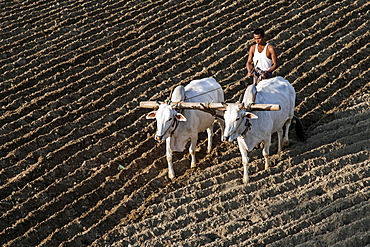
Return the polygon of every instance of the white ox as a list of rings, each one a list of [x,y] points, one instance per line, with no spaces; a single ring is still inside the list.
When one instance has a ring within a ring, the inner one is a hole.
[[[169,172],[169,178],[172,179],[176,176],[173,169],[172,156],[173,151],[183,152],[187,143],[190,138],[190,143],[189,152],[191,156],[191,167],[195,167],[196,162],[195,153],[198,136],[198,132],[201,132],[207,130],[208,136],[208,141],[207,152],[209,153],[212,147],[213,125],[215,118],[216,117],[208,113],[197,110],[185,109],[180,112],[175,109],[170,105],[166,103],[161,103],[157,111],[153,111],[148,114],[146,118],[149,119],[157,119],[157,129],[155,139],[160,142],[166,140],[166,154]],[[224,94],[219,82],[218,84],[214,78],[206,78],[198,80],[194,80],[184,87],[182,86],[177,86],[172,93],[171,102],[178,102],[182,101],[189,102],[219,103],[224,101]],[[223,121],[221,125],[223,128]]]
[[[288,135],[289,127],[294,116],[295,99],[296,95],[294,89],[288,81],[281,77],[277,77],[260,81],[257,86],[252,85],[248,87],[244,95],[243,102],[244,106],[253,102],[257,104],[278,104],[282,107],[280,111],[258,111],[251,113],[242,108],[237,104],[228,104],[224,113],[225,125],[223,140],[228,141],[232,141],[237,139],[242,158],[242,162],[244,169],[243,180],[246,184],[249,180],[248,173],[248,151],[252,151],[255,146],[262,142],[264,145],[262,152],[265,158],[265,170],[270,166],[269,153],[269,149],[271,141],[271,135],[276,131],[278,135],[278,152],[281,152],[283,146],[287,146],[289,143]],[[283,129],[285,126],[285,134],[283,138]]]

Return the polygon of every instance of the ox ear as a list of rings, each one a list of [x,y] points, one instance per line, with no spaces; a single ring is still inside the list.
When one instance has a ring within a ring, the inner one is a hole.
[[[180,113],[176,113],[176,115],[175,116],[178,121],[187,121],[187,120],[184,115],[183,115]]]
[[[245,117],[251,119],[258,119],[258,116],[252,113],[248,112],[246,112],[244,116]]]
[[[146,119],[155,119],[156,115],[156,112],[158,111],[153,111],[149,113],[148,113],[146,117]]]

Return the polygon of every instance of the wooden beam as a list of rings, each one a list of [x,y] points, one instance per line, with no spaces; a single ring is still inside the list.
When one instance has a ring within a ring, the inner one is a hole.
[[[244,109],[248,108],[248,105],[244,106],[240,103],[207,103],[189,102],[171,102],[170,105],[176,108],[181,109],[207,109],[222,110],[226,110],[226,108],[227,104],[236,104],[240,107],[243,107]],[[276,111],[281,110],[280,105],[274,104],[252,104],[249,109],[252,111]],[[140,107],[143,108],[158,108],[159,106],[157,101],[143,101],[141,102],[140,103]],[[160,102],[158,103],[162,103],[164,102]]]

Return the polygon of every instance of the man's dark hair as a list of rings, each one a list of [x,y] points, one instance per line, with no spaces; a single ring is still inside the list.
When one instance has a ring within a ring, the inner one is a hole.
[[[256,35],[261,35],[261,37],[264,37],[265,36],[265,32],[263,28],[258,28],[254,30],[253,34]]]

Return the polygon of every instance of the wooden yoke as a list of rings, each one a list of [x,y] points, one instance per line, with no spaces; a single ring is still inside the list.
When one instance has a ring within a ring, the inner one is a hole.
[[[186,109],[205,110],[209,109],[218,110],[226,110],[226,106],[229,104],[235,104],[239,105],[239,108],[252,111],[278,111],[281,109],[280,105],[272,104],[252,104],[244,106],[242,103],[207,103],[187,102],[171,102],[170,105],[177,109]],[[143,108],[158,108],[159,104],[157,103],[162,103],[164,102],[150,101],[144,101],[140,102],[140,107]]]

